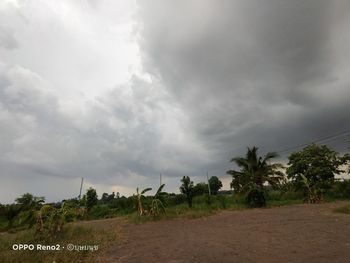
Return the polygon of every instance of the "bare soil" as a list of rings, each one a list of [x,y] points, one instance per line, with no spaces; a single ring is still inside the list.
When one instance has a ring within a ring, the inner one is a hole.
[[[223,211],[212,216],[196,219],[180,219],[152,222],[138,225],[130,224],[125,224],[122,228],[124,240],[121,244],[111,247],[107,252],[107,257],[109,262],[194,262],[315,262],[319,263],[326,262],[350,262],[350,215],[334,213],[334,209],[350,202],[336,202],[313,205],[297,205],[271,208],[236,211]]]

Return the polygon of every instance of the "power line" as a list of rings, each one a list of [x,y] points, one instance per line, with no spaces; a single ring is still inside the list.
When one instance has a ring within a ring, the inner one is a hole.
[[[344,131],[331,135],[320,138],[309,143],[306,143],[295,146],[290,147],[277,151],[277,153],[281,153],[286,152],[297,149],[303,147],[308,146],[309,144],[332,140],[336,138],[341,137],[345,135],[350,135],[350,130],[345,130],[347,131]]]

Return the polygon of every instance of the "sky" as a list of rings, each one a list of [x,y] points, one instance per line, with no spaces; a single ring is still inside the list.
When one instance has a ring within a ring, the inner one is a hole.
[[[158,187],[160,172],[167,192],[179,192],[181,176],[189,176],[196,183],[205,181],[207,172],[220,178],[224,184],[224,189],[229,189],[230,178],[225,172],[236,167],[229,162],[232,157],[243,155],[249,146],[258,146],[261,154],[271,151],[279,151],[344,131],[350,131],[350,2],[346,0],[268,0],[264,1],[254,0],[178,0],[109,0],[1,0],[0,8],[0,203],[12,202],[18,196],[27,192],[46,197],[49,202],[75,197],[79,194],[80,180],[84,176],[84,191],[91,186],[97,189],[98,194],[115,191],[123,195],[131,195],[137,187]],[[350,134],[326,142],[340,152],[348,150]],[[285,162],[289,152],[282,152],[280,161]]]

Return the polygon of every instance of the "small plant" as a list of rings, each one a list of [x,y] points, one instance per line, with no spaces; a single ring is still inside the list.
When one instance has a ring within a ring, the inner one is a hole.
[[[144,199],[144,194],[149,191],[153,189],[151,188],[147,188],[141,191],[141,193],[139,193],[139,188],[137,188],[136,191],[137,192],[136,196],[137,200],[136,204],[137,210],[139,214],[139,216],[141,216],[145,214],[146,214],[146,213],[143,207],[142,202],[143,197]]]
[[[317,203],[321,201],[322,199],[322,194],[320,189],[319,188],[318,190],[316,185],[312,185],[308,179],[302,174],[301,173],[302,181],[303,183],[307,192],[307,199],[308,203]]]

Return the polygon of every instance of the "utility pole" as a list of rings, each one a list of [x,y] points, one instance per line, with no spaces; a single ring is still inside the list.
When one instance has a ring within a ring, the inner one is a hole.
[[[209,181],[208,171],[207,173],[207,177],[208,187],[209,197],[211,195],[211,191]]]
[[[83,183],[84,178],[82,176],[80,188],[80,192],[78,197],[79,201],[81,199],[81,195],[82,191]]]
[[[162,184],[162,174],[160,172],[160,187]]]

